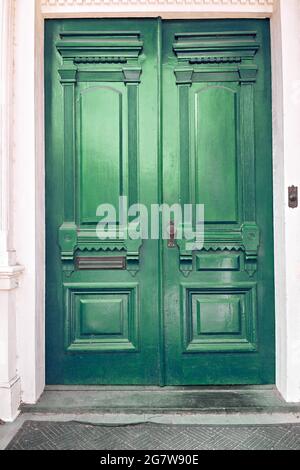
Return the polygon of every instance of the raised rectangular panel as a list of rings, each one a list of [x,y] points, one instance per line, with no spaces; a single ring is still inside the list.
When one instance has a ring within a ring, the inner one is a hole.
[[[195,192],[196,202],[205,205],[205,223],[233,223],[237,222],[238,213],[237,207],[237,94],[233,89],[222,86],[212,85],[196,89],[194,93],[194,115],[195,137]]]
[[[257,350],[257,339],[256,330],[257,326],[256,295],[256,283],[238,283],[231,285],[218,287],[212,284],[182,284],[182,318],[184,346],[184,352],[192,353],[203,352],[251,352]]]
[[[110,204],[117,208],[120,196],[123,190],[123,144],[122,140],[123,128],[122,93],[113,86],[96,85],[83,89],[80,94],[80,118],[79,123],[80,145],[80,177],[81,181],[80,190],[81,223],[97,223],[96,211],[99,204]]]
[[[223,299],[213,299],[208,298],[196,299],[196,313],[197,335],[210,335],[215,334],[219,335],[236,334],[241,334],[241,320],[240,299],[228,298],[224,297]]]
[[[196,254],[196,271],[238,271],[240,268],[240,254],[221,254],[210,253],[206,254]]]
[[[64,283],[65,295],[65,327],[66,347],[67,351],[74,352],[137,351],[138,346],[138,309],[137,284],[132,284],[124,286],[119,284],[75,284]]]
[[[92,300],[80,300],[80,332],[81,336],[87,336],[123,335],[123,333],[124,299],[113,299],[115,298],[108,299],[102,298],[104,299]]]

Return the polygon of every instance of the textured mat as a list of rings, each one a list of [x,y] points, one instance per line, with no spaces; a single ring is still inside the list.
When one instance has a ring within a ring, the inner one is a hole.
[[[216,425],[212,426],[206,425],[171,425],[147,423],[121,426],[94,425],[72,422],[26,421],[8,446],[7,450],[123,450],[251,450],[275,449],[282,450],[300,450],[300,424],[258,425],[236,425],[228,426]]]

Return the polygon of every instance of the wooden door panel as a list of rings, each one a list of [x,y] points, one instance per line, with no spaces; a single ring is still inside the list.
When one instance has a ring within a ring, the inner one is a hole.
[[[271,124],[270,85],[269,76],[270,60],[268,22],[250,21],[190,21],[165,22],[163,33],[163,109],[166,114],[163,130],[164,180],[164,203],[204,204],[204,245],[201,251],[187,251],[185,240],[177,240],[178,250],[169,248],[164,243],[165,296],[166,383],[191,385],[202,384],[249,384],[274,382],[274,334],[272,198],[270,194],[272,186]],[[269,212],[264,212],[261,202],[267,195]],[[262,146],[263,134],[268,137]]]
[[[274,327],[271,111],[269,25],[267,20],[189,21],[163,21],[159,19],[47,20],[45,38],[46,100],[47,325],[47,382],[57,384],[150,384],[171,385],[263,384],[274,382]],[[185,239],[177,240],[172,249],[160,234],[160,240],[131,240],[127,238],[118,213],[110,239],[100,239],[95,231],[98,223],[97,206],[102,203],[114,205],[117,210],[119,196],[127,196],[129,206],[140,202],[150,211],[151,204],[205,204],[205,236],[203,249],[194,252],[187,248]]]
[[[80,224],[94,224],[98,222],[95,209],[99,205],[99,201],[105,201],[117,208],[120,196],[124,194],[124,189],[126,188],[125,175],[123,177],[124,156],[126,160],[127,155],[124,151],[126,142],[123,134],[127,127],[123,110],[126,109],[125,99],[126,93],[126,86],[122,84],[119,90],[115,84],[113,88],[109,82],[102,85],[92,83],[78,92],[78,146],[80,189],[79,193],[80,201]]]
[[[191,124],[195,132],[193,145],[195,161],[194,165],[195,185],[195,202],[205,204],[205,220],[207,224],[233,224],[238,222],[238,183],[237,178],[238,174],[237,159],[237,118],[237,91],[233,88],[216,83],[200,87],[197,83],[191,89],[191,101],[194,103]]]
[[[155,144],[158,132],[157,109],[147,103],[158,103],[157,75],[157,20],[81,20],[59,21],[46,21],[46,114],[47,260],[47,383],[84,384],[157,384],[160,380],[160,356],[158,307],[159,303],[158,241],[128,240],[118,212],[120,196],[127,196],[129,205],[140,202],[148,206],[157,200],[157,150]],[[96,230],[99,219],[97,209],[100,204],[111,204],[116,210],[116,221],[108,239],[99,239]]]

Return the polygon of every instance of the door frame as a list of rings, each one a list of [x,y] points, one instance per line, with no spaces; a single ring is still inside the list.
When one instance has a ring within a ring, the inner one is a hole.
[[[43,74],[44,54],[43,46],[44,30],[44,20],[48,18],[119,17],[130,17],[159,16],[170,19],[183,18],[196,19],[213,18],[271,18],[273,110],[273,172],[275,283],[276,349],[276,386],[286,401],[300,401],[300,366],[297,354],[300,342],[300,322],[297,307],[300,303],[299,283],[300,279],[300,249],[296,242],[299,230],[298,211],[291,212],[286,203],[287,185],[300,183],[300,163],[295,162],[294,148],[299,148],[300,140],[295,117],[300,110],[300,100],[295,88],[294,108],[290,109],[287,99],[295,76],[300,78],[300,72],[295,59],[295,50],[300,53],[300,45],[296,45],[297,33],[297,22],[300,18],[295,0],[290,0],[290,11],[280,8],[281,0],[249,1],[232,4],[223,0],[217,4],[212,0],[203,4],[197,0],[177,2],[129,1],[126,5],[122,0],[106,2],[84,1],[79,7],[76,0],[27,0],[23,2],[14,2],[15,35],[14,68],[12,76],[15,97],[10,104],[15,118],[14,141],[14,167],[13,172],[15,199],[13,210],[14,232],[14,244],[18,262],[24,266],[25,270],[20,279],[20,287],[16,290],[16,298],[14,311],[17,321],[16,332],[12,333],[10,341],[15,341],[15,352],[18,360],[16,376],[20,381],[22,393],[15,398],[15,402],[35,403],[45,387],[45,334],[44,330],[45,308],[45,217],[44,138],[44,78]],[[24,192],[27,200],[19,196]],[[291,23],[293,14],[296,19]]]

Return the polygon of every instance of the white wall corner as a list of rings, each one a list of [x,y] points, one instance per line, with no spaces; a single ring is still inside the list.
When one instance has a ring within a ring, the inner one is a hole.
[[[284,398],[290,402],[300,402],[300,243],[300,208],[292,209],[288,207],[288,186],[294,185],[300,187],[300,161],[299,157],[300,139],[299,127],[300,115],[300,4],[299,0],[279,0],[272,18],[272,37],[273,117],[274,217],[274,226],[276,306],[276,362],[277,384],[278,389]]]
[[[20,277],[24,270],[23,266],[18,265],[10,266],[1,266],[0,264],[0,291],[6,291],[14,289],[18,287],[19,287]]]
[[[20,386],[20,379],[17,370],[17,340],[16,317],[16,305],[15,298],[17,289],[19,282],[19,277],[22,271],[21,267],[0,267],[0,419],[7,421],[13,420],[17,415],[21,399]]]
[[[14,243],[18,256],[19,262],[26,267],[21,284],[16,294],[18,361],[18,370],[21,378],[22,400],[27,403],[35,403],[43,391],[45,383],[44,320],[44,281],[45,277],[44,244],[44,229],[45,225],[44,210],[44,154],[43,59],[43,20],[41,15],[39,2],[34,0],[18,0],[16,4],[14,66],[14,165]]]
[[[7,420],[13,420],[17,415],[20,402],[20,381],[17,369],[17,339],[16,316],[16,291],[19,284],[19,278],[24,268],[16,264],[16,255],[13,243],[13,171],[12,167],[13,157],[13,110],[14,34],[15,0],[1,0],[0,5],[0,118],[0,419]]]
[[[19,409],[20,403],[21,387],[20,378],[17,376],[9,382],[5,383],[0,383],[0,419],[6,422],[11,422],[15,420],[15,418],[19,415],[20,411]]]
[[[14,27],[14,12],[15,0],[2,0],[0,6],[0,71],[0,173],[0,266],[6,266],[15,264],[15,255],[12,242],[12,234],[13,230],[12,219],[12,193],[11,189],[12,183],[12,163],[13,141],[12,133],[13,115],[12,109],[13,95],[13,86],[12,82],[13,68],[13,49]]]
[[[288,187],[292,185],[300,187],[300,161],[299,157],[300,139],[299,125],[300,121],[300,0],[281,0],[282,55],[283,73],[283,90],[284,142],[284,188],[285,226],[285,245],[286,269],[286,333],[287,355],[287,379],[286,400],[300,402],[300,242],[300,207],[293,209],[288,207]]]
[[[281,250],[285,245],[285,189],[282,175],[284,175],[284,137],[283,114],[283,80],[282,57],[282,40],[280,3],[278,1],[271,22],[271,38],[272,72],[273,140],[273,194],[274,216],[274,246],[275,290],[276,346],[276,384],[278,389],[285,399],[287,396],[287,376],[286,325],[286,263],[285,250]]]

